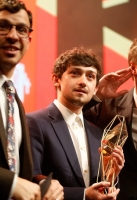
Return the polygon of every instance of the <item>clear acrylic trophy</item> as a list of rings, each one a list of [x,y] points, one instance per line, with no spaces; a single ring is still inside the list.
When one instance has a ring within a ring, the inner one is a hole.
[[[101,142],[100,160],[99,165],[97,179],[97,183],[98,181],[99,175],[101,172],[101,180],[103,181],[107,181],[111,179],[111,186],[109,187],[114,187],[115,176],[114,163],[111,155],[113,151],[114,148],[119,145],[119,146],[123,147],[124,144],[128,136],[127,128],[126,125],[125,118],[124,116],[116,115],[113,119],[107,126],[104,130]]]

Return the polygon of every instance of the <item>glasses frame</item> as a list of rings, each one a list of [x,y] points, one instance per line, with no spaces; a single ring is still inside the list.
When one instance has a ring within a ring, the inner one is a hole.
[[[8,32],[6,33],[2,33],[2,31],[0,31],[0,35],[5,35],[9,34],[9,33],[12,29],[13,28],[15,27],[17,35],[18,35],[18,37],[22,38],[26,38],[30,36],[30,35],[33,30],[33,29],[28,27],[27,25],[18,24],[16,25],[8,23],[10,22],[3,22],[3,25],[5,23],[5,25],[8,25],[10,29],[6,31]],[[27,28],[28,30],[28,32],[26,36],[24,36],[20,34],[19,33],[17,29],[18,26],[22,26],[21,25]],[[0,22],[1,22],[1,21],[0,20]]]

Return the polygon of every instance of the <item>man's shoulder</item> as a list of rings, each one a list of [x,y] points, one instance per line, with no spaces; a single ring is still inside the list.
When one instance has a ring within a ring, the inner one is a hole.
[[[41,122],[40,121],[50,122],[52,120],[58,119],[62,118],[62,116],[60,112],[54,103],[51,103],[48,107],[32,112],[26,114],[27,123],[29,121],[34,121],[32,122],[36,121],[39,122],[37,121]]]
[[[55,109],[55,106],[52,102],[48,107],[37,110],[26,114],[26,117],[29,118],[35,118],[33,117],[38,118],[42,116],[45,116],[51,111]]]
[[[26,116],[27,118],[32,117],[37,117],[42,115],[46,113],[47,112],[47,108],[42,108],[44,109],[37,110],[26,114]]]

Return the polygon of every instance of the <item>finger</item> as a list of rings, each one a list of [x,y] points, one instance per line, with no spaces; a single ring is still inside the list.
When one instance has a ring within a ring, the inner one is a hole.
[[[50,187],[46,193],[43,198],[43,200],[48,199],[49,199],[53,196],[53,192],[51,186]]]
[[[123,151],[122,147],[119,145],[118,145],[113,149],[117,151],[118,149]]]
[[[35,200],[41,200],[41,196],[40,192],[36,195],[35,196]]]
[[[132,77],[132,72],[130,72],[124,75],[121,75],[119,81],[121,84],[125,82]]]
[[[113,72],[110,73],[105,75],[101,78],[99,82],[100,82],[105,79],[109,79],[112,78],[110,79],[114,78],[119,77],[119,75]]]
[[[109,187],[108,189],[108,193],[111,193],[117,190],[116,189],[115,187]]]
[[[122,147],[118,145],[119,146],[117,146],[114,148],[113,152],[118,154],[123,157],[124,157],[124,155]]]
[[[121,189],[116,189],[115,191],[106,195],[106,199],[113,199],[111,198],[116,199],[116,197],[118,194],[120,190]]]
[[[51,199],[62,199],[62,197],[64,193],[63,191],[63,187],[61,186],[57,180],[53,180],[52,179],[51,184],[47,192],[44,197],[50,200]]]
[[[101,199],[104,200],[116,200],[116,198],[120,190],[119,189],[115,189],[117,190],[114,190],[111,192],[107,194],[102,194]]]
[[[103,182],[95,183],[93,185],[94,189],[99,190],[99,188],[105,187],[109,187],[110,186],[110,182],[102,181]]]
[[[120,75],[115,72],[112,72],[103,76],[106,78],[115,78],[118,77],[116,78],[122,77]]]
[[[129,68],[126,68],[119,70],[114,73],[117,73],[118,75],[125,74],[131,72],[131,67],[127,67]]]
[[[123,167],[125,161],[124,156],[124,154],[122,148],[121,149],[115,148],[112,154],[115,159],[117,160],[117,164],[122,166]]]
[[[115,166],[116,164],[120,169],[124,166],[125,160],[124,158],[117,154],[116,154],[114,158],[113,156],[113,161],[115,162]]]
[[[115,177],[118,176],[118,175],[123,167],[124,165],[124,164],[123,160],[120,160],[119,158],[119,160],[115,158],[113,158],[113,168],[114,172],[112,173],[115,173]]]
[[[113,98],[116,98],[121,96],[129,92],[127,91],[129,90],[123,90],[115,93]]]
[[[116,148],[112,153],[112,156],[116,158],[118,160],[123,161],[124,159],[124,155],[122,150],[117,151],[119,150],[116,151]]]
[[[64,198],[64,192],[63,192],[59,193],[59,194],[56,199],[63,200]]]
[[[127,79],[128,80],[132,74],[131,71],[131,67],[124,69],[116,71],[117,72],[112,72],[105,75],[100,79],[100,81],[104,80],[105,77],[105,79],[112,78],[120,78],[124,76],[128,76],[127,77],[125,80]]]
[[[105,78],[106,80],[111,79],[116,80],[117,79],[120,83],[121,84],[128,80],[128,79],[132,77],[132,72],[131,71],[127,71],[129,72],[118,74],[116,73],[118,72],[113,73],[115,72],[107,74],[102,77],[103,78],[99,80],[101,80]]]

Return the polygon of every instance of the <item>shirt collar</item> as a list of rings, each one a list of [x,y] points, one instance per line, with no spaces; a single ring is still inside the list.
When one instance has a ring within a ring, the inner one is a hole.
[[[71,126],[74,121],[77,115],[78,116],[79,116],[82,122],[83,127],[84,127],[84,123],[83,116],[82,112],[78,115],[74,113],[62,104],[56,99],[55,98],[54,103],[60,111],[66,123]]]
[[[5,81],[9,80],[14,81],[12,79],[8,79],[5,75],[0,75],[0,89],[2,87]]]

